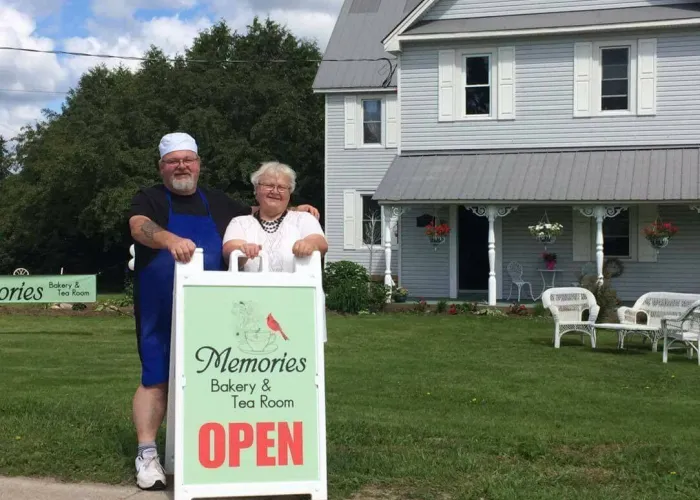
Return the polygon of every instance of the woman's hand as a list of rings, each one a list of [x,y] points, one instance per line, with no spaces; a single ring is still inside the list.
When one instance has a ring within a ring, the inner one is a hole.
[[[245,243],[239,247],[239,250],[245,254],[248,259],[254,259],[258,257],[259,253],[262,248],[260,245],[253,243]]]
[[[297,257],[306,257],[310,256],[313,252],[317,250],[316,246],[302,239],[295,242],[295,243],[292,249],[293,254]]]

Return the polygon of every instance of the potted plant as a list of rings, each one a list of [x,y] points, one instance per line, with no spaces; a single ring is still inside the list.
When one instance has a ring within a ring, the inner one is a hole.
[[[558,223],[541,222],[534,226],[529,226],[529,230],[532,236],[534,236],[540,242],[545,244],[554,242],[557,236],[561,234],[563,227],[562,225]]]
[[[546,268],[549,270],[554,270],[556,266],[557,258],[557,253],[545,252],[542,255],[542,257],[545,262]]]
[[[670,222],[663,223],[658,220],[644,229],[645,236],[651,245],[653,247],[658,250],[667,246],[671,238],[678,232],[678,228]]]
[[[444,242],[449,234],[451,229],[447,223],[441,223],[436,226],[435,222],[431,222],[426,226],[425,233],[429,239],[432,244],[436,247]]]
[[[406,288],[400,288],[402,287],[395,289],[393,297],[395,302],[398,303],[402,303],[406,302],[408,294],[408,292]]]

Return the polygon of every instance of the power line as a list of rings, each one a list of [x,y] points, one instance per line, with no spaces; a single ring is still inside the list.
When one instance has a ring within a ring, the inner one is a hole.
[[[384,62],[388,67],[387,75],[382,84],[383,88],[390,86],[397,67],[392,59],[388,57],[370,58],[322,58],[318,59],[274,59],[244,60],[240,59],[234,60],[229,59],[223,60],[190,59],[184,58],[184,62],[191,63],[220,65],[233,64],[252,64],[273,63],[275,64],[309,62],[315,63],[328,62]],[[47,54],[108,59],[117,59],[137,61],[151,61],[151,58],[135,56],[126,56],[111,54],[101,54],[55,50],[46,50],[7,46],[0,46],[0,50],[11,51],[17,51]],[[164,58],[169,62],[175,62],[180,59],[175,58]]]
[[[390,62],[390,58],[385,57],[379,58],[347,58],[337,59],[331,58],[309,59],[248,59],[230,60],[183,59],[185,62],[211,64],[224,64],[231,63],[235,64],[272,63],[323,62]],[[100,58],[117,59],[140,61],[151,61],[152,58],[140,56],[131,56],[111,54],[91,53],[56,50],[46,50],[7,46],[0,46],[0,50],[29,52],[36,53]],[[171,63],[180,60],[176,58],[164,58]]]
[[[70,93],[67,91],[47,91],[43,90],[23,89],[10,89],[0,88],[0,92],[7,92],[26,93],[49,94],[64,95]]]

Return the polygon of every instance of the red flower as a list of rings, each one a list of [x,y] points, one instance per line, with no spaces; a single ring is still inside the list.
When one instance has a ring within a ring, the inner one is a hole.
[[[446,223],[438,224],[440,225],[435,226],[433,221],[426,226],[425,234],[428,236],[446,236],[450,233],[451,229]]]

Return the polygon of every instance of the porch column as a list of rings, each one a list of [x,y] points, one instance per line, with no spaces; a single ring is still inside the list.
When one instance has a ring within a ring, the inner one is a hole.
[[[475,214],[482,217],[487,217],[489,222],[488,237],[489,272],[488,287],[488,303],[491,307],[496,305],[497,295],[496,262],[496,250],[495,227],[495,222],[498,217],[504,217],[510,214],[513,210],[517,210],[518,207],[489,205],[474,207],[465,206],[466,209],[471,211]]]
[[[627,207],[614,207],[597,206],[593,207],[577,207],[581,214],[587,217],[594,217],[596,221],[596,259],[598,279],[598,286],[602,285],[604,281],[603,271],[604,255],[604,246],[603,223],[606,218],[613,218],[620,214],[622,210],[627,210]]]
[[[396,207],[384,206],[384,242],[385,264],[385,270],[384,283],[389,289],[387,299],[387,303],[391,303],[393,289],[396,284],[392,277],[391,263],[392,257],[392,236],[393,231],[398,231],[398,224],[400,217],[407,211],[401,207]],[[397,236],[397,245],[398,243],[398,234]]]

